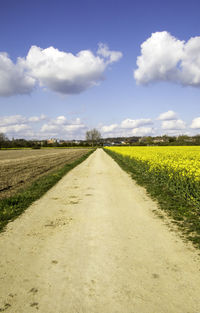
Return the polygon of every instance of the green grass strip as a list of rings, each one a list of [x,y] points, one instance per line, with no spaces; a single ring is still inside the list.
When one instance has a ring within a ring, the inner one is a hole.
[[[85,160],[90,154],[94,152],[94,150],[90,150],[89,152],[84,155],[73,162],[65,165],[61,168],[45,176],[40,177],[35,181],[28,187],[19,191],[15,195],[8,198],[2,199],[0,201],[0,231],[2,231],[9,221],[13,220],[26,210],[31,204],[42,196],[52,187],[67,173],[72,169]]]
[[[189,240],[193,242],[196,247],[200,248],[200,186],[186,184],[182,186],[178,183],[178,179],[169,181],[168,173],[164,170],[158,173],[148,171],[149,168],[147,163],[116,153],[105,148],[105,152],[109,154],[120,166],[124,170],[131,174],[132,178],[137,181],[138,184],[145,187],[149,195],[158,202],[160,208],[166,211],[172,218],[174,223],[176,223]],[[193,199],[191,201],[191,194]]]

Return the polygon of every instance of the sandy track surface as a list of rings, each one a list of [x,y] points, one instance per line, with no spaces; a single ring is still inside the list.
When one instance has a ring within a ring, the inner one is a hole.
[[[127,174],[102,150],[98,150],[85,161],[69,173],[53,188],[42,198],[36,202],[20,217],[8,225],[6,232],[0,235],[0,311],[16,313],[30,313],[34,312],[49,313],[200,313],[200,262],[198,254],[190,245],[186,245],[176,233],[170,232],[168,226],[151,211],[156,209],[156,204],[149,199],[142,188],[137,186]]]

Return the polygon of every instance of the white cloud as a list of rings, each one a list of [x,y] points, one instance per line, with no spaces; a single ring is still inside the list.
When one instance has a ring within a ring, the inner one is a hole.
[[[162,135],[175,136],[186,135],[190,136],[191,135],[195,135],[190,133],[190,131],[189,133],[187,129],[177,130],[173,130],[174,129],[170,130],[165,130],[158,135],[164,136]]]
[[[59,116],[53,121],[51,122],[54,123],[57,125],[65,125],[67,122],[67,120],[65,116]]]
[[[35,85],[35,79],[29,75],[29,74],[23,67],[22,68],[18,62],[15,64],[11,61],[7,53],[1,52],[0,55],[0,96],[10,96],[18,94],[29,94],[33,89]]]
[[[28,118],[24,116],[20,115],[18,115],[4,116],[0,117],[0,126],[18,125],[21,124],[32,122],[31,123],[42,121],[46,119],[46,116],[42,114],[43,115],[37,116],[33,116]]]
[[[193,119],[192,123],[190,127],[190,128],[195,129],[200,129],[200,117],[196,117],[198,118]]]
[[[105,58],[107,58],[106,64],[107,62],[107,64],[112,63],[117,61],[122,57],[122,53],[118,51],[110,51],[107,45],[106,45],[102,43],[101,44],[100,42],[99,47],[97,51],[97,54],[104,57]]]
[[[83,124],[74,124],[76,123],[73,124],[65,125],[63,128],[64,131],[67,132],[72,132],[79,131],[83,129],[86,129],[86,126]]]
[[[50,47],[45,49],[35,46],[31,47],[26,58],[25,59],[21,58],[21,66],[27,69],[34,78],[39,82],[40,86],[46,87],[53,91],[64,94],[77,94],[97,84],[104,79],[104,71],[108,65],[119,60],[122,56],[121,52],[114,51],[110,51],[107,46],[100,44],[96,57],[90,50],[84,50],[75,55],[68,52],[60,51],[54,47]]]
[[[46,116],[42,114],[41,116],[33,116],[29,118],[28,119],[29,122],[38,122],[42,121],[46,119]]]
[[[181,82],[185,85],[189,85],[193,86],[200,87],[200,37],[193,37],[185,44],[184,49],[184,54],[182,60],[181,67],[182,73],[181,78]]]
[[[14,64],[6,52],[0,52],[0,96],[10,96],[18,94],[28,94],[32,92],[36,84],[62,94],[77,94],[87,89],[100,83],[104,78],[104,73],[108,65],[119,60],[122,57],[122,53],[118,51],[110,51],[107,46],[103,44],[100,44],[96,56],[89,50],[83,50],[75,55],[69,52],[61,51],[53,47],[49,47],[45,49],[36,46],[32,46],[25,58],[18,58],[16,64]]]
[[[126,119],[121,122],[121,128],[128,128],[126,129],[136,128],[140,127],[144,125],[148,125],[153,124],[152,120],[150,119],[138,119],[134,120],[130,119]]]
[[[181,130],[186,128],[186,126],[185,122],[179,119],[175,120],[163,121],[162,124],[162,129],[165,130]]]
[[[15,124],[21,124],[25,122],[26,122],[26,117],[25,117],[21,115],[14,115],[10,116],[4,116],[0,117],[0,126],[7,126]]]
[[[132,131],[132,135],[137,136],[146,136],[150,135],[149,136],[154,134],[154,129],[151,127],[140,127],[138,128],[134,128]]]
[[[6,134],[9,138],[16,137],[14,138],[41,139],[45,139],[53,137],[63,139],[85,139],[85,134],[89,127],[78,117],[72,120],[63,115],[58,116],[51,119],[43,114],[39,116],[26,117],[21,115],[5,116],[0,117],[0,131]],[[187,127],[185,122],[179,119],[173,120],[162,120],[161,127],[154,127],[152,119],[138,119],[134,120],[128,118],[117,124],[104,125],[100,124],[98,128],[102,134],[103,137],[119,137],[142,136],[151,136],[165,134],[178,135],[184,133],[188,133],[189,128]],[[198,129],[200,129],[200,117],[196,117],[191,123],[190,130],[193,134],[196,134]]]
[[[41,132],[46,132],[57,131],[61,130],[58,128],[60,127],[54,124],[50,124],[46,123],[47,124],[42,125],[41,130]]]
[[[21,115],[17,115],[5,116],[0,117],[0,132],[1,132],[5,133],[8,137],[29,138],[34,138],[35,131],[32,129],[32,125],[34,127],[39,122],[43,121],[48,118],[43,114],[39,116],[26,117]]]
[[[23,131],[26,130],[30,129],[30,127],[26,124],[15,124],[17,125],[13,124],[15,125],[4,126],[0,127],[0,133],[3,133],[9,135],[13,135],[13,134],[22,132],[22,134],[24,134]]]
[[[160,120],[164,120],[162,121],[167,120],[173,120],[177,119],[177,116],[175,112],[171,110],[168,111],[163,113],[159,115],[160,116],[156,119]]]
[[[42,133],[43,131],[54,130],[58,130],[58,131],[62,130],[69,131],[73,129],[76,130],[74,129],[82,128],[83,126],[85,127],[81,122],[80,118],[76,118],[76,119],[72,121],[66,120],[68,119],[64,116],[59,116],[55,118],[50,120],[49,122],[44,124],[41,129]]]
[[[51,120],[47,123],[43,124],[40,131],[43,133],[43,136],[48,137],[52,137],[52,136],[61,138],[66,139],[78,137],[79,138],[84,138],[87,129],[86,125],[81,122],[80,118],[76,118],[76,119],[71,121],[67,120],[65,116],[59,116],[54,119]]]
[[[100,130],[103,134],[110,137],[137,136],[141,136],[151,134],[153,133],[153,128],[151,127],[143,127],[146,125],[152,125],[153,121],[150,119],[138,119],[134,120],[128,118],[124,120],[119,124],[114,124],[102,126]]]
[[[138,84],[147,84],[156,81],[169,81],[182,84],[183,85],[188,85],[200,87],[200,37],[193,37],[187,42],[179,40],[166,31],[153,33],[141,46],[141,55],[137,59],[137,64],[138,68],[134,71],[134,76]]]
[[[116,124],[112,124],[108,126],[102,126],[101,131],[104,133],[112,132],[114,130],[119,126]]]

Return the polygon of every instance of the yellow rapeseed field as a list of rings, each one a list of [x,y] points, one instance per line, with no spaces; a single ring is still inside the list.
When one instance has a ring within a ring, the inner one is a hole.
[[[119,154],[135,159],[139,161],[147,163],[149,166],[149,171],[159,172],[164,170],[168,172],[169,178],[173,179],[174,175],[178,175],[180,179],[183,178],[188,178],[194,181],[200,181],[200,146],[180,146],[172,147],[174,146],[162,147],[148,147],[112,147],[106,148]]]
[[[167,210],[172,217],[184,230],[188,234],[188,238],[200,247],[200,146],[135,146],[129,147],[124,146],[122,147],[107,147],[105,148],[112,157],[125,169],[129,171],[134,179],[141,185],[145,186],[149,194],[153,196],[154,199],[157,199],[162,209]]]

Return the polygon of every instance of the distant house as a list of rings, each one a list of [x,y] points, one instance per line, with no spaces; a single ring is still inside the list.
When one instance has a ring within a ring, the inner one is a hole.
[[[48,144],[52,144],[57,142],[57,139],[53,138],[49,139],[47,141]]]
[[[155,138],[154,140],[153,138],[153,143],[158,143],[165,142],[167,141],[162,138]]]

